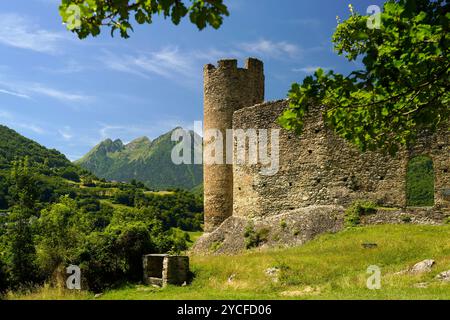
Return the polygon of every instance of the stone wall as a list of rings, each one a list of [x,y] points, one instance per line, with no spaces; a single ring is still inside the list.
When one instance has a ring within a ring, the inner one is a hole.
[[[449,203],[445,195],[450,188],[449,173],[450,162],[449,157],[450,152],[449,135],[444,129],[433,135],[424,134],[414,148],[402,150],[395,157],[377,152],[362,153],[352,145],[342,139],[325,127],[321,115],[321,108],[314,108],[306,118],[304,132],[299,136],[285,130],[280,131],[280,166],[278,174],[271,176],[260,175],[261,165],[240,165],[235,162],[233,166],[234,178],[233,189],[234,215],[247,218],[266,217],[282,214],[304,207],[322,205],[334,205],[347,206],[356,199],[372,200],[382,206],[405,208],[406,204],[406,173],[409,159],[417,155],[429,155],[433,160],[435,172],[435,195],[436,209],[449,210]],[[256,105],[236,111],[233,117],[233,128],[246,129],[264,128],[271,129],[281,129],[276,120],[289,103],[284,100]]]

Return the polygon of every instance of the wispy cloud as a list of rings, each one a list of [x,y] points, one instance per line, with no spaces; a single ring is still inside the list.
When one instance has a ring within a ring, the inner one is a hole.
[[[14,81],[0,80],[0,85],[8,89],[0,89],[0,93],[6,94],[22,98],[32,99],[35,96],[42,96],[58,100],[62,102],[87,102],[91,101],[94,97],[81,93],[76,93],[54,88],[41,83],[18,82]]]
[[[34,124],[24,123],[17,123],[16,121],[15,126],[16,126],[38,134],[45,134],[46,132],[43,128],[39,126]]]
[[[129,141],[142,136],[146,136],[153,139],[177,127],[180,127],[188,129],[192,128],[194,123],[191,123],[183,120],[172,118],[168,118],[166,119],[161,119],[150,124],[140,123],[142,124],[113,124],[99,123],[99,129],[98,131],[99,139],[104,140],[108,138],[113,139],[121,138],[125,141]]]
[[[36,67],[36,70],[38,70],[53,74],[72,74],[81,72],[86,70],[87,69],[91,69],[89,66],[89,68],[73,59],[69,59],[62,67],[56,67],[52,68],[46,67]]]
[[[6,14],[0,14],[0,43],[8,46],[35,51],[37,52],[54,54],[59,52],[61,48],[61,42],[66,39],[65,33],[48,31],[33,23],[31,18],[12,13],[8,13]]]
[[[8,111],[4,110],[0,110],[0,123],[8,126],[14,128],[18,128],[23,129],[30,132],[36,133],[41,135],[47,133],[47,131],[39,125],[29,122],[31,121],[26,121],[23,117],[15,115]]]
[[[243,51],[260,56],[264,56],[274,58],[290,57],[291,58],[297,56],[301,51],[299,47],[295,44],[284,41],[278,42],[274,42],[270,40],[262,39],[254,42],[241,43],[240,47]]]
[[[225,58],[236,58],[241,59],[246,57],[250,54],[266,58],[297,58],[304,52],[297,45],[285,41],[275,42],[268,40],[262,39],[257,41],[244,43],[235,43],[230,45],[225,49],[212,47],[204,50],[187,50],[183,51],[177,46],[165,47],[159,50],[151,52],[141,52],[133,54],[121,55],[105,50],[103,55],[100,60],[108,69],[120,72],[128,73],[148,79],[153,76],[157,76],[180,82],[186,82],[198,80],[201,76],[200,69],[202,64],[213,62]]]
[[[30,86],[29,91],[45,96],[59,100],[63,102],[85,102],[91,99],[91,97],[81,94],[73,93],[48,87],[41,84],[35,83]]]
[[[30,99],[30,97],[28,95],[17,92],[7,90],[3,89],[0,89],[0,93],[13,96],[16,97],[28,99]]]
[[[158,51],[144,53],[140,53],[133,55],[117,55],[107,50],[101,60],[107,68],[117,71],[133,74],[148,78],[152,75],[155,75],[170,79],[176,79],[181,75],[185,77],[191,77],[195,74],[192,59],[181,53],[178,47],[165,47]]]
[[[74,135],[70,127],[69,126],[65,126],[64,128],[58,130],[58,132],[64,140],[68,141],[72,139],[74,136]]]

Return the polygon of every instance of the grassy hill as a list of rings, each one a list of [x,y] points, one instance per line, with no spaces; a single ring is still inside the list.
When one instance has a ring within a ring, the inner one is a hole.
[[[171,286],[161,289],[139,285],[128,286],[105,292],[99,299],[174,299],[178,300],[191,299],[448,299],[450,295],[450,282],[441,282],[434,279],[437,274],[450,268],[450,225],[440,226],[390,225],[352,228],[339,233],[324,235],[300,247],[246,252],[236,256],[191,256],[191,267],[196,276],[192,283],[184,288]],[[31,294],[21,295],[10,295],[9,299],[94,299],[93,294],[85,292],[75,293],[47,287]],[[437,261],[431,272],[419,275],[395,274],[406,269],[418,262],[430,258]],[[368,290],[365,282],[369,276],[366,272],[369,265],[378,265],[382,270],[381,290]],[[270,268],[278,268],[278,277],[267,276],[266,270]],[[376,243],[378,247],[370,249],[363,248],[361,243]],[[416,288],[417,283],[428,283],[427,288]]]
[[[171,152],[176,143],[171,140],[172,131],[171,131],[151,141],[146,137],[141,137],[127,144],[123,144],[121,140],[115,140],[107,139],[96,146],[87,154],[82,158],[76,161],[75,163],[99,176],[108,180],[124,181],[129,182],[134,179],[143,182],[152,189],[163,190],[171,188],[176,188],[191,189],[197,186],[202,182],[203,170],[201,165],[175,165],[171,159]],[[192,145],[198,150],[198,146]],[[191,132],[192,138],[195,133]]]

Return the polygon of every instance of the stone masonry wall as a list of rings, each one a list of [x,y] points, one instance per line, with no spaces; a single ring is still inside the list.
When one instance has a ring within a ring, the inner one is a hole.
[[[450,210],[450,203],[446,195],[450,190],[450,152],[449,133],[443,129],[435,135],[424,135],[413,149],[400,151],[395,158],[376,152],[363,153],[336,135],[324,126],[321,116],[320,108],[315,108],[307,117],[304,130],[301,137],[282,129],[280,133],[280,166],[278,174],[271,176],[259,175],[260,165],[242,165],[234,164],[233,201],[234,216],[250,218],[265,217],[288,213],[299,208],[320,205],[337,205],[346,206],[358,199],[372,200],[383,206],[406,207],[406,173],[409,160],[414,156],[425,154],[432,158],[435,171],[435,195],[436,209]],[[281,129],[275,121],[288,105],[288,101],[282,100],[257,105],[236,111],[233,117],[233,128],[246,129]]]

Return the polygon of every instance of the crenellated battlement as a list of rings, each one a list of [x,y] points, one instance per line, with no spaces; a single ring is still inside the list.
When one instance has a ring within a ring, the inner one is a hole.
[[[212,64],[208,64],[204,66],[204,71],[206,75],[211,75],[217,73],[245,73],[248,75],[254,74],[255,75],[260,75],[264,72],[264,67],[263,62],[255,58],[249,58],[245,60],[245,64],[243,68],[238,68],[238,59],[223,59],[218,61],[216,66]]]

